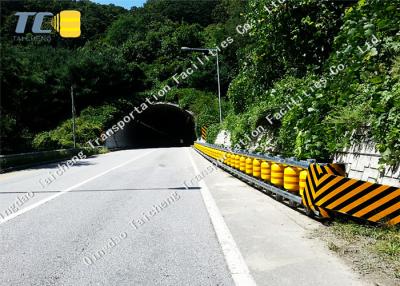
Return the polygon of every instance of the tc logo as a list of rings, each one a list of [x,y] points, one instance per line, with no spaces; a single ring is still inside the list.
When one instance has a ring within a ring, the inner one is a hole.
[[[66,38],[75,38],[79,37],[81,33],[80,26],[80,18],[81,16],[80,11],[69,10],[62,11],[52,18],[51,23],[52,27],[59,33],[61,37]],[[49,12],[18,12],[14,15],[18,16],[18,20],[15,32],[22,35],[25,31],[27,21],[30,16],[34,16],[34,21],[32,27],[32,33],[39,34],[47,34],[51,33],[51,30],[43,30],[42,27],[43,21],[45,17],[51,17],[54,15]]]

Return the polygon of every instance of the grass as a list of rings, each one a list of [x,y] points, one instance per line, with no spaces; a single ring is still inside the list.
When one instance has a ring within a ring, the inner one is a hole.
[[[386,256],[390,259],[400,262],[400,230],[398,227],[390,226],[375,226],[363,225],[357,224],[353,222],[339,222],[334,222],[331,228],[334,233],[341,236],[346,240],[352,242],[357,242],[361,238],[370,242],[369,249],[377,254]]]
[[[323,238],[327,241],[327,245],[330,250],[335,252],[351,261],[354,267],[364,274],[369,274],[373,273],[374,279],[379,280],[383,279],[390,282],[388,284],[384,283],[383,285],[400,285],[400,228],[394,226],[372,225],[362,225],[351,221],[339,220],[334,222],[326,229],[326,233],[322,234]]]
[[[99,155],[100,154],[104,154],[109,152],[108,148],[106,147],[102,147],[98,148]]]

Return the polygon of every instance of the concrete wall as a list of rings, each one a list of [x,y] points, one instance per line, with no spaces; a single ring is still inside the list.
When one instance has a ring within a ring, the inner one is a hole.
[[[348,177],[376,183],[398,187],[400,187],[400,168],[394,170],[386,166],[380,172],[379,167],[379,160],[382,156],[375,149],[372,143],[364,143],[344,150],[336,155],[333,162],[346,163],[346,170]]]

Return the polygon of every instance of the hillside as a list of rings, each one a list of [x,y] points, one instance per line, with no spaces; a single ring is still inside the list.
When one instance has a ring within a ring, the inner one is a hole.
[[[149,0],[142,8],[135,8],[129,11],[112,5],[101,5],[86,1],[32,1],[2,3],[1,72],[1,154],[23,151],[71,147],[70,90],[73,85],[76,100],[78,142],[80,146],[109,127],[116,118],[168,83],[172,88],[164,99],[194,112],[198,128],[208,125],[208,140],[212,143],[220,130],[231,131],[233,145],[243,147],[239,140],[261,125],[264,131],[261,137],[245,144],[255,146],[261,151],[303,158],[328,160],[339,150],[358,141],[372,140],[383,156],[382,162],[394,166],[400,161],[400,85],[399,81],[400,55],[400,5],[398,1],[371,0],[349,1],[323,1],[311,0],[289,1],[252,0],[248,1],[201,1],[197,2]],[[82,12],[82,37],[75,39],[62,39],[52,36],[50,41],[19,41],[14,39],[15,17],[13,11],[44,10],[56,13],[63,9],[76,9]],[[197,47],[218,47],[220,51],[222,102],[224,122],[219,125],[215,60],[210,60],[184,80],[174,81],[173,76],[180,75],[197,61],[200,54],[181,51],[182,46]]]

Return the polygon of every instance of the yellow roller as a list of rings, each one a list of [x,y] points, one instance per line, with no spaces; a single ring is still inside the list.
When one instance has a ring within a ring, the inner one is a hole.
[[[235,169],[240,169],[240,156],[239,155],[235,155]]]
[[[307,170],[304,170],[300,172],[299,179],[299,191],[301,196],[302,196],[304,191],[306,187],[307,174]]]
[[[252,163],[253,160],[251,158],[247,158],[245,162],[246,162],[246,166],[245,170],[246,174],[251,175],[252,175],[253,164]]]
[[[218,151],[217,158],[217,160],[222,161],[223,160],[223,156],[224,156],[222,151]]]
[[[255,159],[253,161],[253,176],[257,178],[260,178],[261,172],[261,165],[259,160]]]
[[[245,172],[246,168],[246,158],[243,156],[241,156],[240,159],[240,171]]]
[[[229,158],[229,154],[230,153],[224,152],[224,159],[225,157],[224,162],[227,166],[228,164]]]
[[[275,163],[273,163],[271,167],[271,183],[275,185],[276,186],[281,187],[283,186],[284,172],[284,168],[282,165]]]
[[[297,193],[299,189],[299,170],[297,167],[293,167],[289,166],[284,169],[284,188],[289,191]]]
[[[231,167],[233,167],[234,168],[236,164],[236,155],[232,153],[231,156]]]
[[[261,164],[261,179],[262,179],[269,182],[271,179],[271,166],[269,162],[263,161]]]

